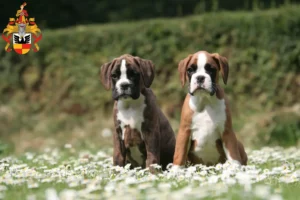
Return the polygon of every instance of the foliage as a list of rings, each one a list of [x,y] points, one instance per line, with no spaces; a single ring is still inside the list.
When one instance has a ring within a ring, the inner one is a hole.
[[[175,19],[165,19],[147,20],[135,23],[125,23],[101,25],[78,26],[70,28],[57,30],[45,30],[43,39],[40,43],[40,52],[36,53],[32,52],[23,56],[12,53],[0,52],[0,102],[5,106],[9,106],[12,112],[19,112],[25,115],[8,119],[6,114],[1,121],[0,131],[10,133],[25,127],[32,129],[40,117],[33,117],[40,113],[54,114],[65,113],[80,116],[85,120],[97,113],[110,113],[112,105],[111,94],[100,85],[98,74],[101,65],[120,55],[127,53],[153,60],[156,65],[156,77],[152,86],[160,105],[167,114],[178,121],[182,101],[186,93],[186,89],[180,87],[177,70],[177,63],[189,54],[202,49],[212,52],[217,52],[229,58],[230,72],[228,84],[224,86],[230,100],[234,115],[246,116],[259,112],[267,112],[299,103],[300,65],[300,19],[299,6],[286,6],[279,9],[264,11],[230,13],[226,12],[214,13]],[[32,125],[23,121],[32,118]],[[14,131],[6,128],[16,126]],[[4,42],[0,41],[0,46],[4,47]],[[68,128],[70,125],[63,125]],[[245,124],[250,122],[246,120]]]

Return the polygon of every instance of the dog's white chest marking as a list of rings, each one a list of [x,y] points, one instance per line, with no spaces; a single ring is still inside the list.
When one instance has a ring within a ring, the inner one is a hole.
[[[122,99],[118,101],[117,106],[118,110],[117,115],[117,119],[121,122],[122,136],[123,141],[125,137],[125,126],[129,126],[130,128],[135,129],[141,133],[141,137],[143,140],[143,135],[141,129],[142,124],[144,121],[144,109],[146,106],[145,102],[145,98],[143,95],[139,95],[141,96],[136,100],[134,100],[130,98],[126,99]]]
[[[214,163],[218,162],[219,156],[218,151],[216,147],[216,140],[221,138],[224,129],[226,118],[225,103],[224,99],[220,100],[216,99],[211,99],[215,97],[209,97],[191,96],[189,104],[190,107],[194,112],[192,119],[191,129],[192,133],[192,137],[191,139],[196,141],[196,145],[194,151],[205,163],[209,162]]]

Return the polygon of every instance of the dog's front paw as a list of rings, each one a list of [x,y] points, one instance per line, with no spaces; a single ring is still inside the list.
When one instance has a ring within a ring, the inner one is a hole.
[[[153,174],[157,174],[161,172],[162,172],[162,167],[160,165],[156,164],[151,164],[149,167],[149,171]]]
[[[242,166],[240,162],[237,160],[227,160],[225,164],[224,163],[225,167],[229,167],[230,166],[232,168],[240,168]]]
[[[172,165],[169,169],[170,172],[174,174],[178,174],[183,168],[184,170],[184,166],[176,165]]]

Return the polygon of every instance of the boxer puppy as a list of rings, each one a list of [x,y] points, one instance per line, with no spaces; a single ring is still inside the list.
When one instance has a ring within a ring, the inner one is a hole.
[[[192,164],[197,164],[214,165],[218,163],[224,163],[227,159],[240,164],[247,165],[247,156],[243,146],[237,139],[232,127],[232,120],[228,101],[223,90],[218,83],[220,72],[225,85],[227,83],[229,68],[227,59],[216,53],[211,54],[205,51],[199,51],[180,61],[178,67],[182,88],[188,79],[189,84],[188,91],[182,109],[179,131],[176,139],[176,143],[173,166],[183,166],[188,159]]]
[[[112,89],[112,97],[114,101],[113,113],[115,128],[114,130],[113,141],[114,150],[113,155],[113,164],[120,166],[130,163],[132,168],[139,167],[145,168],[153,164],[161,164],[163,171],[170,162],[172,164],[175,146],[175,135],[167,119],[158,106],[156,102],[156,98],[150,87],[154,78],[154,64],[149,60],[143,59],[127,54],[125,54],[106,64],[102,65],[100,77],[102,83],[107,90]],[[151,166],[150,171],[154,170]]]

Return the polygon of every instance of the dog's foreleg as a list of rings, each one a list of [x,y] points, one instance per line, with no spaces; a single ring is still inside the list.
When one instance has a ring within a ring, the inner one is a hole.
[[[232,161],[240,165],[242,164],[242,161],[241,156],[239,150],[238,141],[234,133],[228,132],[224,132],[222,138],[224,152],[225,152],[227,160]]]
[[[145,132],[143,133],[145,141],[145,145],[147,154],[146,163],[146,168],[150,168],[149,169],[151,173],[154,173],[159,170],[154,166],[154,167],[150,165],[156,164],[160,165],[160,140],[158,139],[159,135],[157,131],[149,130],[149,132]]]
[[[126,156],[126,152],[124,143],[119,136],[120,135],[116,129],[113,136],[113,143],[114,147],[113,152],[113,165],[115,166],[119,166],[123,167],[125,166]]]
[[[174,154],[173,165],[181,166],[186,164],[187,157],[190,145],[190,141],[191,139],[190,137],[191,131],[189,127],[181,127],[179,131],[176,140],[175,152]]]

